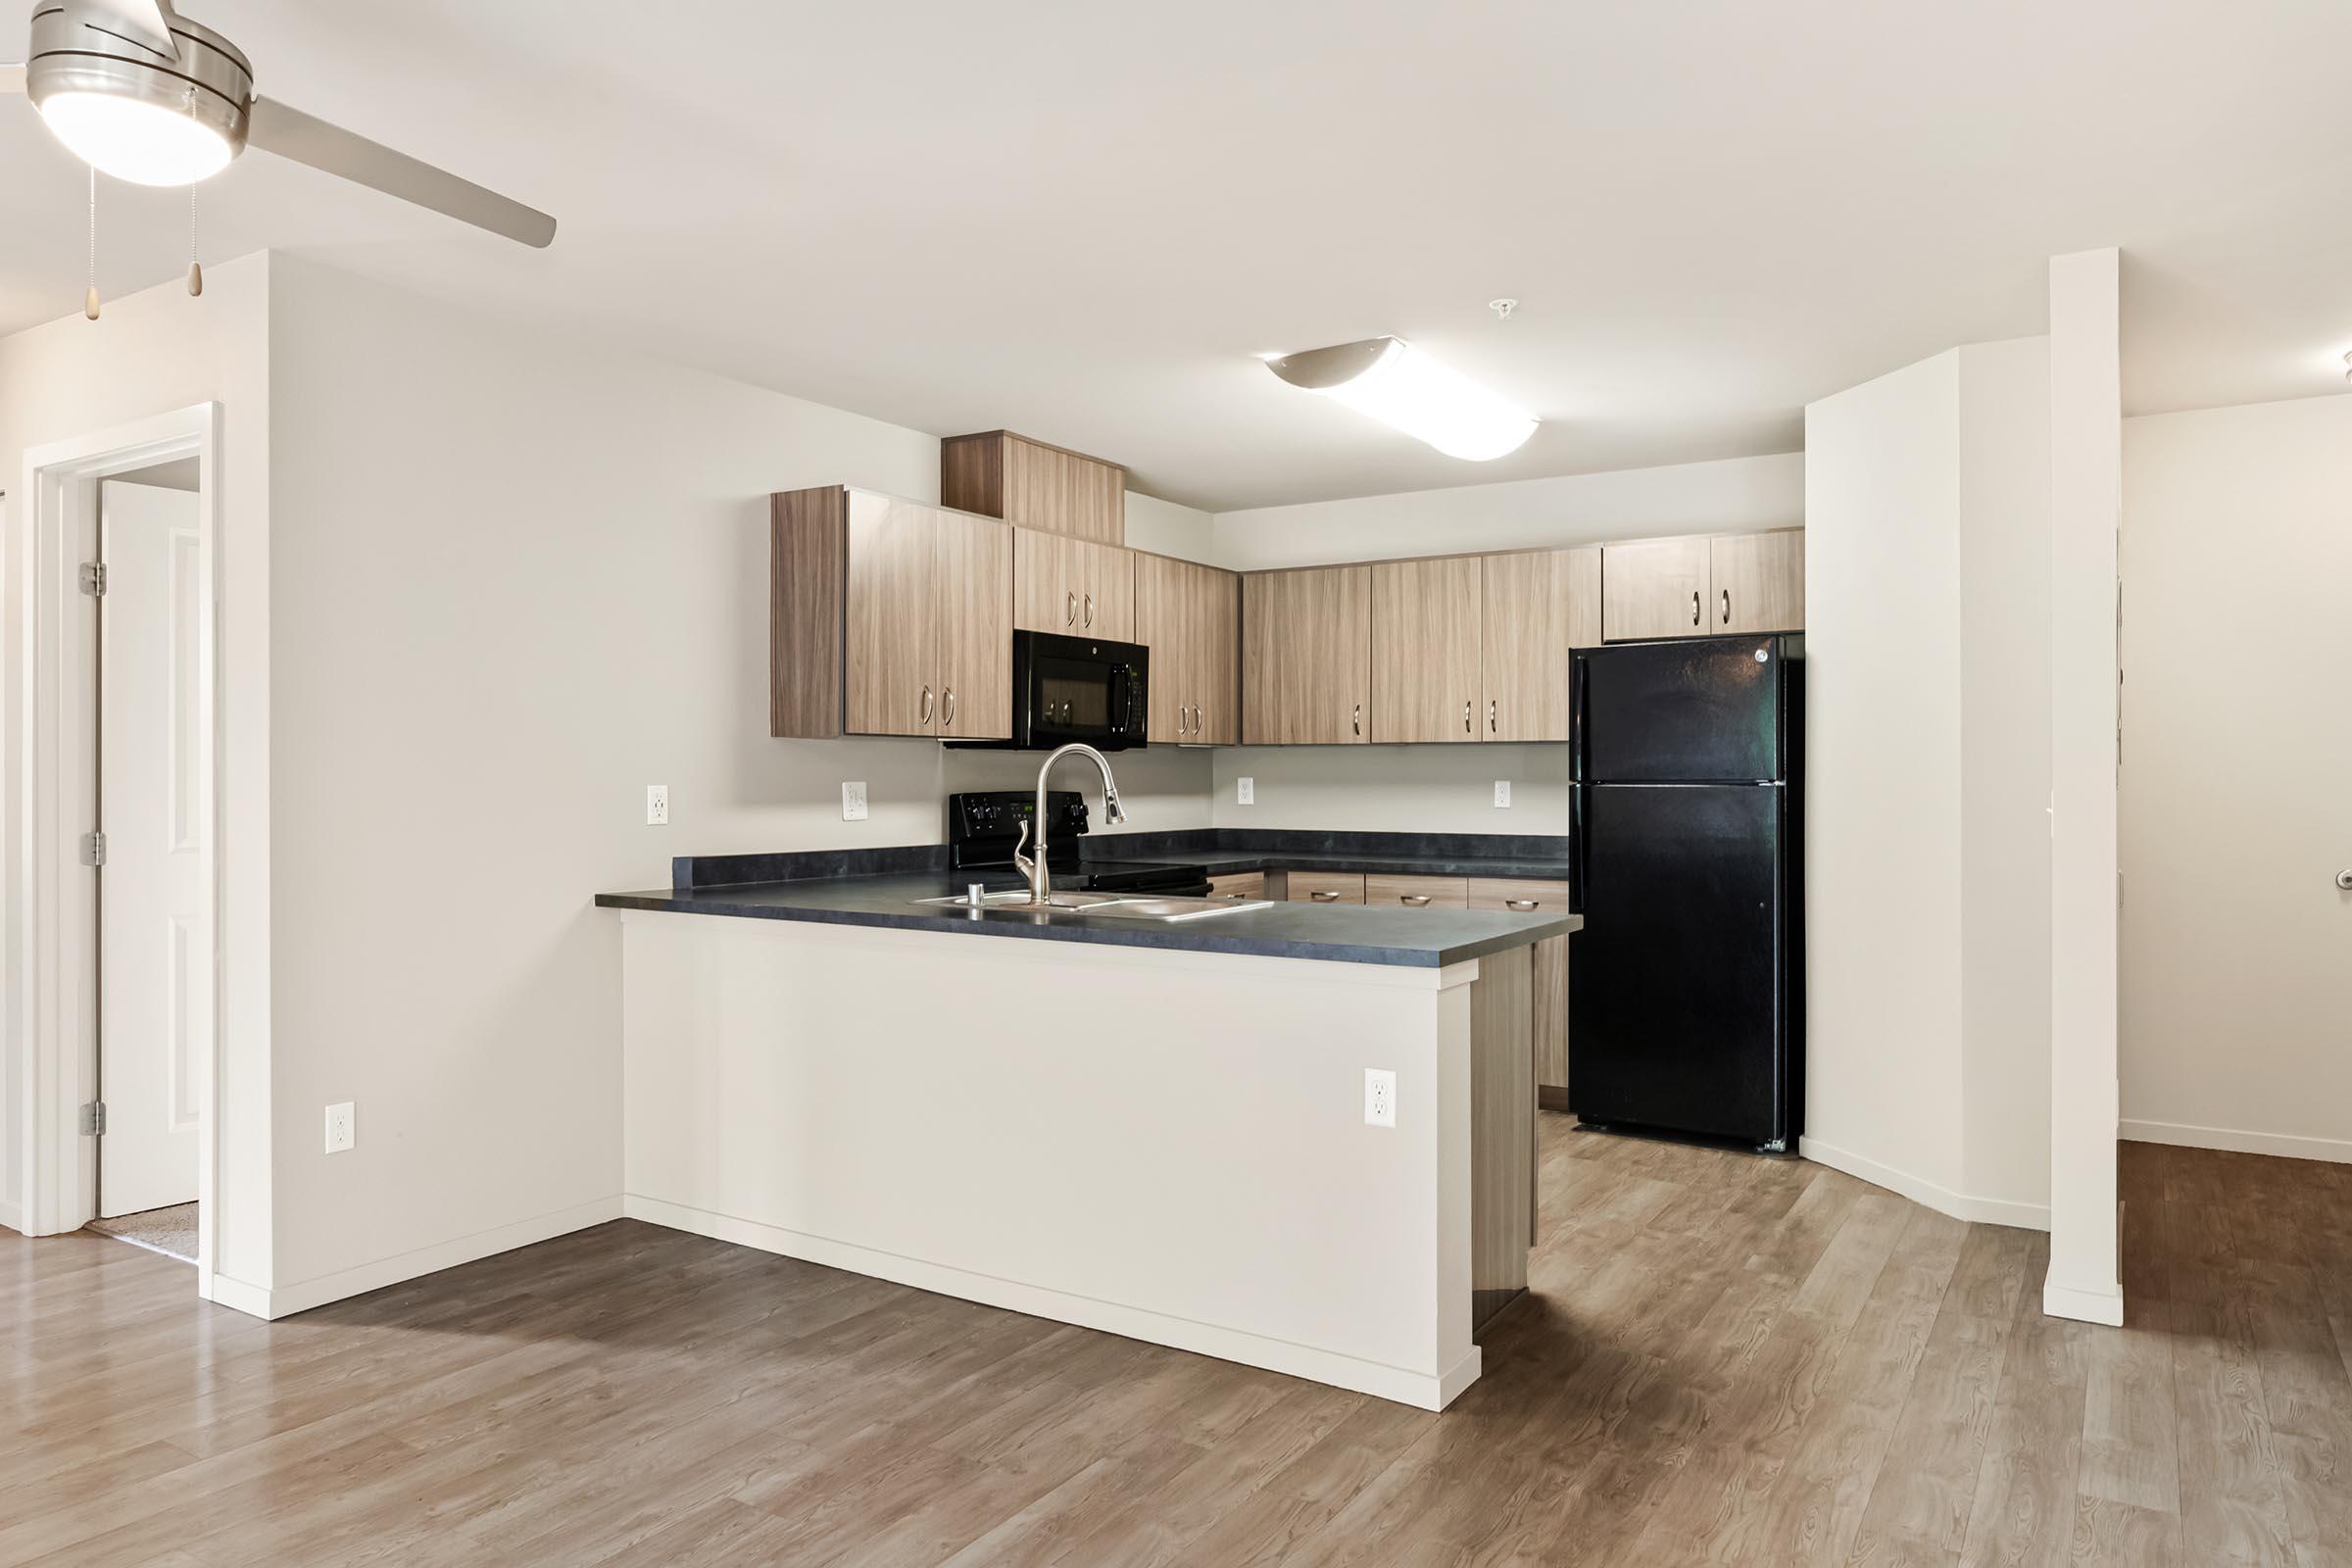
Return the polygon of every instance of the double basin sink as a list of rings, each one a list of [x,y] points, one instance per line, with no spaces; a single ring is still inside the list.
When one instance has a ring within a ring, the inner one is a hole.
[[[984,893],[977,905],[967,896],[935,897],[910,901],[921,906],[969,909],[979,912],[999,910],[1043,918],[1077,914],[1166,923],[1268,907],[1273,902],[1191,897],[1127,896],[1105,893],[1056,893],[1042,907],[1032,903],[1028,890]]]

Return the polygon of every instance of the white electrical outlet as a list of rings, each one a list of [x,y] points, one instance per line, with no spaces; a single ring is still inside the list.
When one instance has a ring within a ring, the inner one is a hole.
[[[647,786],[646,807],[646,825],[668,825],[669,813],[666,787],[661,783]]]
[[[1364,1074],[1364,1121],[1369,1126],[1392,1128],[1396,1126],[1396,1078],[1394,1070],[1366,1068]]]
[[[863,781],[845,781],[841,787],[842,818],[846,821],[858,821],[868,819],[866,785]]]
[[[1496,780],[1494,786],[1494,806],[1497,808],[1508,808],[1511,804],[1511,785],[1509,780]]]
[[[1249,776],[1237,777],[1237,804],[1245,806],[1253,805],[1253,778]]]
[[[356,1140],[355,1103],[347,1102],[326,1105],[324,1113],[324,1152],[329,1154],[353,1150]]]

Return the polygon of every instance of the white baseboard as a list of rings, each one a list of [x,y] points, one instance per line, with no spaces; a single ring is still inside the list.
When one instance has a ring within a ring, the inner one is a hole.
[[[0,1226],[24,1235],[23,1217],[21,1207],[17,1202],[0,1200]]]
[[[2340,1163],[2352,1163],[2352,1141],[2142,1120],[2126,1119],[2119,1123],[2119,1137],[2127,1141]]]
[[[213,1300],[220,1304],[272,1320],[622,1217],[622,1200],[615,1195],[290,1285],[265,1289],[216,1273],[213,1278]]]
[[[1431,1410],[1442,1409],[1478,1376],[1483,1364],[1479,1348],[1440,1374],[1427,1375],[1229,1328],[963,1270],[630,1194],[622,1201],[626,1217],[957,1298],[1271,1370]]]
[[[2124,1300],[2120,1292],[2093,1292],[2045,1283],[2043,1309],[2046,1315],[2119,1328],[2124,1323]]]
[[[2049,1205],[1960,1194],[1917,1176],[1810,1137],[1800,1137],[1798,1151],[1801,1156],[1878,1186],[1949,1216],[1965,1221],[2045,1231],[2050,1229]]]

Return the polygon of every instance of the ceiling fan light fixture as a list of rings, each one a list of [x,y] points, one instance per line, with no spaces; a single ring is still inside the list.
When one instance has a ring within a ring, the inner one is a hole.
[[[227,138],[214,127],[171,109],[140,99],[74,90],[50,94],[39,106],[47,127],[76,157],[114,178],[148,186],[185,186],[207,179],[225,168],[235,154]]]
[[[1327,396],[1459,460],[1481,462],[1501,458],[1525,444],[1540,421],[1488,388],[1396,338],[1381,337],[1268,360],[1268,368],[1290,384]]]

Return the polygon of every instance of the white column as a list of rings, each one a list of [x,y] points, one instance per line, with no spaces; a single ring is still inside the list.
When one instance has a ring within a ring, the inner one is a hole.
[[[2052,1315],[2118,1325],[2123,1317],[2118,1250],[2116,1145],[2119,1112],[2117,1037],[2118,866],[2118,534],[2121,495],[2120,255],[2111,248],[2053,258],[2050,269],[2052,618],[2051,1094],[2051,1247],[2043,1308]]]

